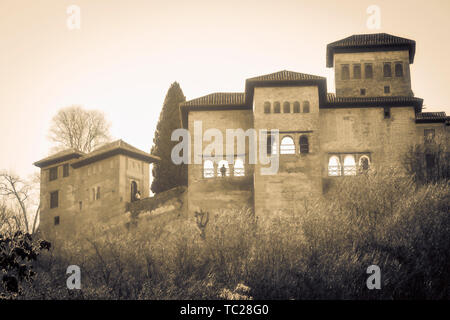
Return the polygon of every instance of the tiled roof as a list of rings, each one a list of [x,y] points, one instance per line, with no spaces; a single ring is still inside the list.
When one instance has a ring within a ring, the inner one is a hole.
[[[202,106],[225,105],[245,105],[245,93],[241,92],[220,92],[218,93],[214,93],[191,100],[185,102],[180,105],[181,107]]]
[[[75,149],[71,148],[56,153],[38,161],[34,163],[34,165],[41,168],[44,167],[60,162],[66,161],[75,158],[79,158],[85,155],[84,153]]]
[[[96,161],[101,160],[114,155],[119,154],[125,154],[139,159],[145,161],[150,162],[148,163],[159,161],[159,157],[149,154],[127,143],[122,140],[117,140],[102,146],[88,154],[84,156],[71,165],[76,168]]]
[[[447,117],[445,112],[419,112],[421,113],[416,113],[416,122],[447,122],[449,117]]]
[[[416,97],[404,96],[395,96],[373,97],[338,97],[333,93],[327,93],[327,101],[322,107],[331,107],[338,106],[342,107],[349,106],[390,106],[394,105],[407,106],[415,106],[416,112],[420,112],[422,108],[423,101],[424,100]]]
[[[422,102],[423,100],[419,98],[415,97],[405,96],[399,96],[365,97],[338,97],[333,93],[327,93],[327,103],[337,103],[360,102],[366,102],[370,103],[371,102],[379,103],[388,102]]]
[[[384,33],[378,33],[374,34],[363,34],[353,35],[349,37],[333,42],[327,45],[327,67],[333,67],[333,55],[335,50],[344,49],[376,48],[391,47],[407,47],[410,53],[409,55],[410,63],[413,63],[414,59],[416,43],[414,40],[412,40]]]
[[[283,70],[278,72],[273,73],[255,77],[247,79],[246,81],[249,82],[262,82],[266,81],[270,82],[277,81],[290,81],[313,80],[326,80],[326,78],[314,75]]]

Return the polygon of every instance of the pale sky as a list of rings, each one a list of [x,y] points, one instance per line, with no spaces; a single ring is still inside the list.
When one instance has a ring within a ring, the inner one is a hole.
[[[425,100],[426,111],[445,111],[450,115],[449,90],[450,65],[449,60],[450,0],[411,1],[349,0],[312,1],[296,0],[161,1],[143,0],[0,0],[0,151],[0,169],[12,170],[24,176],[38,170],[31,163],[48,155],[51,145],[47,138],[51,119],[60,108],[76,104],[84,107],[103,111],[112,125],[112,135],[148,152],[151,147],[155,128],[166,92],[173,81],[178,81],[188,100],[213,92],[243,91],[246,78],[286,69],[328,77],[328,91],[334,91],[332,70],[325,67],[326,44],[354,34],[382,32],[417,40],[415,63],[411,66],[413,92]],[[81,30],[69,30],[66,24],[68,7],[74,4],[81,8]],[[368,29],[366,8],[375,4],[381,8],[381,29],[375,30]]]

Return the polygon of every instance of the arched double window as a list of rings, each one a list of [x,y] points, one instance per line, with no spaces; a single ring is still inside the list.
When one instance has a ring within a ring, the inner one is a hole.
[[[217,171],[217,175],[220,177],[228,177],[230,174],[229,168],[228,161],[224,160],[220,160],[218,164]]]
[[[234,164],[234,176],[245,176],[245,170],[243,161],[240,159],[236,159],[236,160]]]
[[[303,104],[303,113],[309,113],[310,111],[310,105],[309,101],[304,101]]]
[[[203,177],[206,178],[213,178],[214,176],[214,164],[212,160],[205,160],[203,166]]]
[[[291,137],[287,136],[286,136],[281,140],[280,149],[280,154],[295,154],[295,146],[294,141]]]
[[[286,102],[283,103],[283,113],[290,113],[290,103],[286,101]]]
[[[297,101],[296,100],[293,104],[293,112],[296,113],[300,113],[300,103]]]
[[[329,158],[328,167],[328,175],[331,176],[341,176],[341,166],[339,158],[336,156],[332,156]]]
[[[347,176],[356,175],[356,166],[355,159],[353,155],[346,155],[344,158],[344,175]]]
[[[305,154],[309,153],[309,144],[308,137],[305,135],[301,135],[299,139],[300,153]]]
[[[274,101],[274,113],[280,113],[280,102],[276,101],[275,103]]]

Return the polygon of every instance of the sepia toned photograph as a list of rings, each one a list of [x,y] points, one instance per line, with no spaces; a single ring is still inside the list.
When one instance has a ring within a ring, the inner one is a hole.
[[[133,0],[0,0],[0,151],[0,307],[29,301],[117,300],[166,303],[167,319],[224,318],[281,319],[281,308],[307,301],[450,300],[450,126],[449,1],[440,0],[418,1],[295,0],[187,1]]]

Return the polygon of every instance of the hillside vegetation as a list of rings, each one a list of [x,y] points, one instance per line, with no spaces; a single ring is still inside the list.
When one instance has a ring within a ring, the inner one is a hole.
[[[275,212],[268,218],[257,217],[249,210],[211,212],[203,234],[198,227],[195,218],[175,220],[166,225],[151,225],[96,238],[90,229],[87,236],[66,243],[62,246],[55,241],[49,253],[45,252],[34,262],[35,280],[24,285],[22,298],[33,299],[306,299],[450,299],[450,221],[449,206],[450,192],[448,180],[418,185],[413,179],[391,171],[380,173],[373,173],[340,180],[334,191],[327,195],[327,199],[316,202],[304,202],[304,206],[296,212]],[[79,265],[82,273],[82,290],[66,290],[66,268],[70,265]],[[367,269],[371,265],[378,265],[381,270],[381,290],[369,290],[366,285]]]

